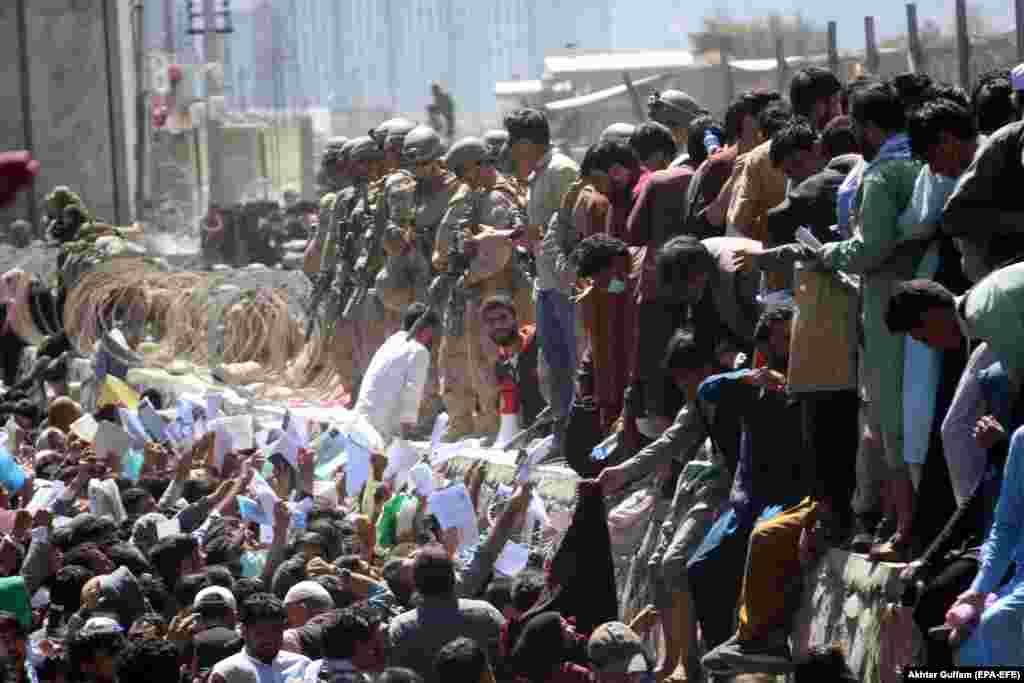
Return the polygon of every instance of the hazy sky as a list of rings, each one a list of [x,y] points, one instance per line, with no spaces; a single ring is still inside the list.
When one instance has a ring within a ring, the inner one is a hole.
[[[833,20],[838,22],[838,41],[840,49],[855,49],[864,47],[863,18],[867,15],[874,15],[879,38],[905,32],[906,22],[905,3],[898,0],[859,0],[855,2],[822,2],[818,0],[782,0],[776,3],[769,0],[641,0],[642,11],[637,11],[637,0],[612,0],[614,12],[614,41],[617,48],[687,46],[686,33],[702,30],[702,16],[724,9],[734,16],[756,16],[777,12],[788,13],[801,12],[808,18],[823,23]],[[1011,30],[1013,26],[1013,4],[1008,0],[968,0],[968,4],[990,19],[995,29]],[[953,26],[955,6],[953,0],[919,0],[917,4],[919,22],[932,18],[943,26]]]

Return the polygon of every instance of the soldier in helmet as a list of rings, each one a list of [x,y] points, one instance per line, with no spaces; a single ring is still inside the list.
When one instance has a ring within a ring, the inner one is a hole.
[[[328,143],[322,159],[322,167],[318,175],[318,192],[322,192],[318,202],[319,207],[317,228],[305,251],[303,266],[304,271],[312,280],[320,272],[324,249],[328,239],[335,202],[339,195],[344,193],[346,189],[351,189],[352,181],[350,175],[348,153],[351,148],[351,143],[346,137],[331,138]]]
[[[328,314],[333,316],[327,327],[334,332],[331,344],[331,356],[343,385],[355,396],[364,373],[374,352],[399,325],[401,317],[384,307],[376,291],[372,289],[347,320],[341,318],[341,309],[347,302],[339,301],[328,307]],[[384,150],[371,136],[362,136],[352,140],[348,149],[349,169],[353,182],[350,193],[346,192],[341,200],[345,203],[339,207],[339,216],[349,216],[349,229],[358,231],[352,256],[354,260],[366,255],[371,277],[375,277],[384,262],[369,253],[372,231],[377,229],[377,213],[383,209],[381,203],[388,164]],[[351,292],[350,283],[335,282],[336,290],[346,294]]]
[[[321,167],[318,172],[316,180],[318,197],[322,198],[325,194],[334,193],[344,188],[348,183],[343,152],[348,142],[348,138],[341,136],[329,139],[325,147],[321,160]]]
[[[660,92],[653,92],[648,101],[648,114],[650,119],[664,125],[669,128],[676,146],[683,151],[669,166],[676,167],[686,162],[687,155],[685,151],[689,136],[689,128],[694,119],[709,112],[701,107],[693,97],[682,91],[672,89]]]
[[[493,379],[493,368],[498,359],[498,348],[482,332],[479,308],[483,301],[500,293],[515,302],[518,316],[524,320],[532,319],[531,283],[524,276],[513,257],[513,241],[521,238],[526,227],[525,207],[515,189],[500,176],[494,166],[487,146],[481,138],[469,137],[456,142],[445,158],[446,166],[458,177],[457,188],[438,230],[431,263],[437,272],[447,271],[455,232],[461,230],[467,258],[480,257],[465,277],[462,295],[465,299],[464,332],[460,337],[445,336],[441,342],[439,363],[443,388],[442,395],[449,417],[448,431],[443,439],[448,442],[458,441],[473,433],[493,437],[499,429],[498,404],[498,389]]]
[[[636,127],[634,124],[619,122],[610,125],[602,131],[599,142],[611,141],[623,143],[628,145],[630,138],[635,131]]]
[[[383,244],[388,260],[377,278],[377,293],[386,307],[396,314],[401,314],[412,301],[426,301],[428,288],[433,275],[430,264],[437,230],[457,186],[454,176],[446,169],[443,162],[444,146],[438,133],[430,127],[419,125],[404,136],[402,152],[402,168],[388,177],[384,185],[382,209],[386,217],[386,230]],[[422,417],[425,422],[432,419],[441,409],[434,362],[431,367]],[[432,350],[436,362],[437,346]]]
[[[407,134],[417,126],[415,122],[400,117],[384,121],[371,131],[370,136],[376,141],[383,151],[385,162],[385,177],[399,170],[401,166],[404,141]]]

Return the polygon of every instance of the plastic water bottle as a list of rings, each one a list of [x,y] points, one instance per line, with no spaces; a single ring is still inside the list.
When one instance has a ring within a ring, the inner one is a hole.
[[[718,135],[714,128],[709,127],[705,131],[703,141],[705,149],[708,155],[711,155],[718,151],[721,147],[721,143]]]
[[[6,448],[0,448],[0,483],[11,496],[20,491],[26,480],[26,476],[24,472],[21,468],[15,461]]]
[[[609,448],[602,443],[592,449],[590,457],[594,462],[603,462],[609,455]]]

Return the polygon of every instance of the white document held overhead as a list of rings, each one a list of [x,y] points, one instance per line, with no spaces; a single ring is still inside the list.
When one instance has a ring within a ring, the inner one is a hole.
[[[519,543],[507,542],[494,565],[495,571],[507,577],[515,577],[525,569],[529,561],[530,551],[528,547]]]
[[[417,454],[404,439],[397,438],[393,440],[385,453],[387,460],[387,465],[383,474],[383,479],[388,480],[392,478],[397,478],[398,489],[405,481],[405,476],[417,462],[419,458]]]
[[[86,414],[74,422],[70,426],[70,431],[88,443],[93,443],[99,426],[97,422],[91,414]]]
[[[35,491],[33,496],[26,509],[32,514],[41,509],[52,510],[54,505],[66,488],[62,481],[49,481],[36,479],[35,484]]]
[[[476,545],[479,539],[479,530],[477,524],[476,515],[472,502],[464,484],[460,483],[435,492],[428,498],[428,512],[436,517],[442,529],[458,528],[460,532],[460,548]]]
[[[158,539],[162,539],[171,536],[176,535],[181,533],[180,520],[176,517],[162,522],[158,522],[156,527]]]
[[[254,434],[253,423],[251,415],[240,415],[215,419],[208,424],[208,428],[215,433],[215,441],[214,450],[215,464],[218,468],[222,466],[226,453],[231,450],[240,450],[252,448],[254,444]]]

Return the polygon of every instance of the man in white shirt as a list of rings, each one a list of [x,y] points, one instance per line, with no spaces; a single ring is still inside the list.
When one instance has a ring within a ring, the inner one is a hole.
[[[441,320],[439,314],[420,303],[412,303],[404,315],[402,329],[389,337],[373,356],[364,377],[354,410],[374,427],[386,444],[394,437],[408,438],[417,423],[420,406],[424,393],[430,359],[430,351],[435,335],[439,336]]]
[[[281,650],[286,624],[286,611],[281,601],[270,593],[254,594],[243,603],[241,613],[242,635],[246,645],[242,651],[216,664],[211,674],[210,683],[300,683],[304,677],[310,661],[307,657]]]

